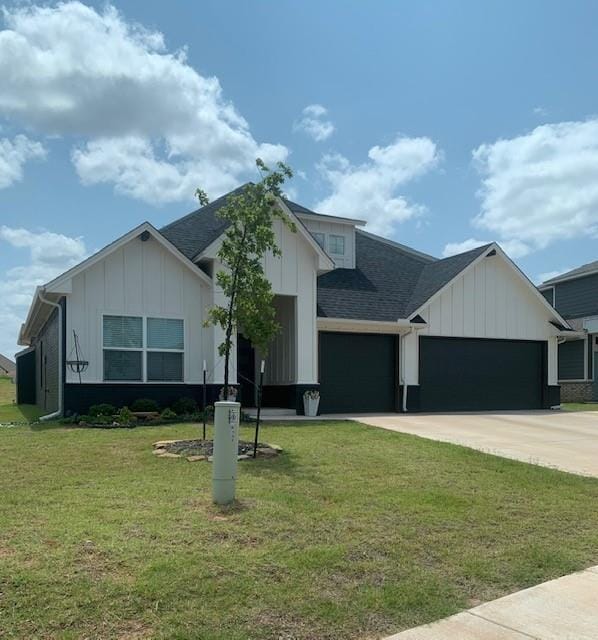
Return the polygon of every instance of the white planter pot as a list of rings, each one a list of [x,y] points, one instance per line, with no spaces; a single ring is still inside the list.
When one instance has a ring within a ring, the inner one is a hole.
[[[304,403],[304,412],[305,416],[312,417],[317,417],[320,398],[314,399],[304,397],[303,401]]]

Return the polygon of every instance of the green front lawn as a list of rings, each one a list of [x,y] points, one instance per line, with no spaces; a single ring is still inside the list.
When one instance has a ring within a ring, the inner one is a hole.
[[[326,422],[264,427],[262,439],[285,447],[279,459],[240,462],[239,505],[230,510],[213,507],[210,498],[210,464],[153,457],[150,443],[159,439],[198,436],[198,428],[190,426],[106,430],[22,427],[0,430],[0,616],[3,638],[157,638],[217,640],[266,639],[322,640],[378,638],[598,562],[598,481],[495,457],[464,448],[354,424]]]
[[[598,403],[562,403],[561,408],[566,411],[598,411]]]

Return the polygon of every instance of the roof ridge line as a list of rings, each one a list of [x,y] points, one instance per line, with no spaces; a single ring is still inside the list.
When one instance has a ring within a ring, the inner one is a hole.
[[[396,248],[416,258],[422,259],[427,263],[432,263],[440,260],[440,259],[412,248],[403,244],[364,230],[355,228],[356,233],[359,233],[373,239],[383,242],[391,247]]]

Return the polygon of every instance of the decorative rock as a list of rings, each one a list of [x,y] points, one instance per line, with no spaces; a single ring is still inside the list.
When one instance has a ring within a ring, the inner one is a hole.
[[[205,441],[198,439],[192,439],[184,440],[164,440],[153,443],[153,454],[159,457],[176,458],[183,458],[190,462],[204,461],[213,462],[212,450],[213,446],[212,441]],[[276,457],[282,450],[281,446],[261,443],[258,447],[258,457],[265,458],[269,458]],[[248,460],[253,459],[254,448],[252,442],[242,441],[239,445],[237,460]]]
[[[164,441],[159,441],[155,442],[152,446],[155,448],[165,448],[167,445],[178,442],[178,440],[162,440]]]

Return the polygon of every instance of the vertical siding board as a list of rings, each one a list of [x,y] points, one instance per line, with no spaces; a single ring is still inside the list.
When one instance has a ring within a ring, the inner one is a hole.
[[[453,288],[451,287],[440,295],[441,323],[441,335],[452,335],[452,298]]]
[[[482,261],[475,266],[475,337],[485,337],[485,261]]]
[[[122,309],[124,305],[125,294],[124,289],[124,251],[121,249],[112,254],[109,259],[104,262],[105,267],[104,290],[106,308],[108,311]]]
[[[143,289],[141,285],[144,279],[143,274],[143,252],[142,247],[144,243],[136,239],[128,244],[123,248],[124,262],[125,302],[124,308],[126,312],[142,308],[143,302]]]
[[[497,278],[496,269],[496,265],[497,257],[482,260],[486,264],[485,273],[485,336],[491,338],[496,338],[496,316],[497,308],[496,301],[497,289],[496,282]]]
[[[465,274],[463,284],[463,335],[467,336],[471,336],[475,335],[475,270],[470,270]]]

